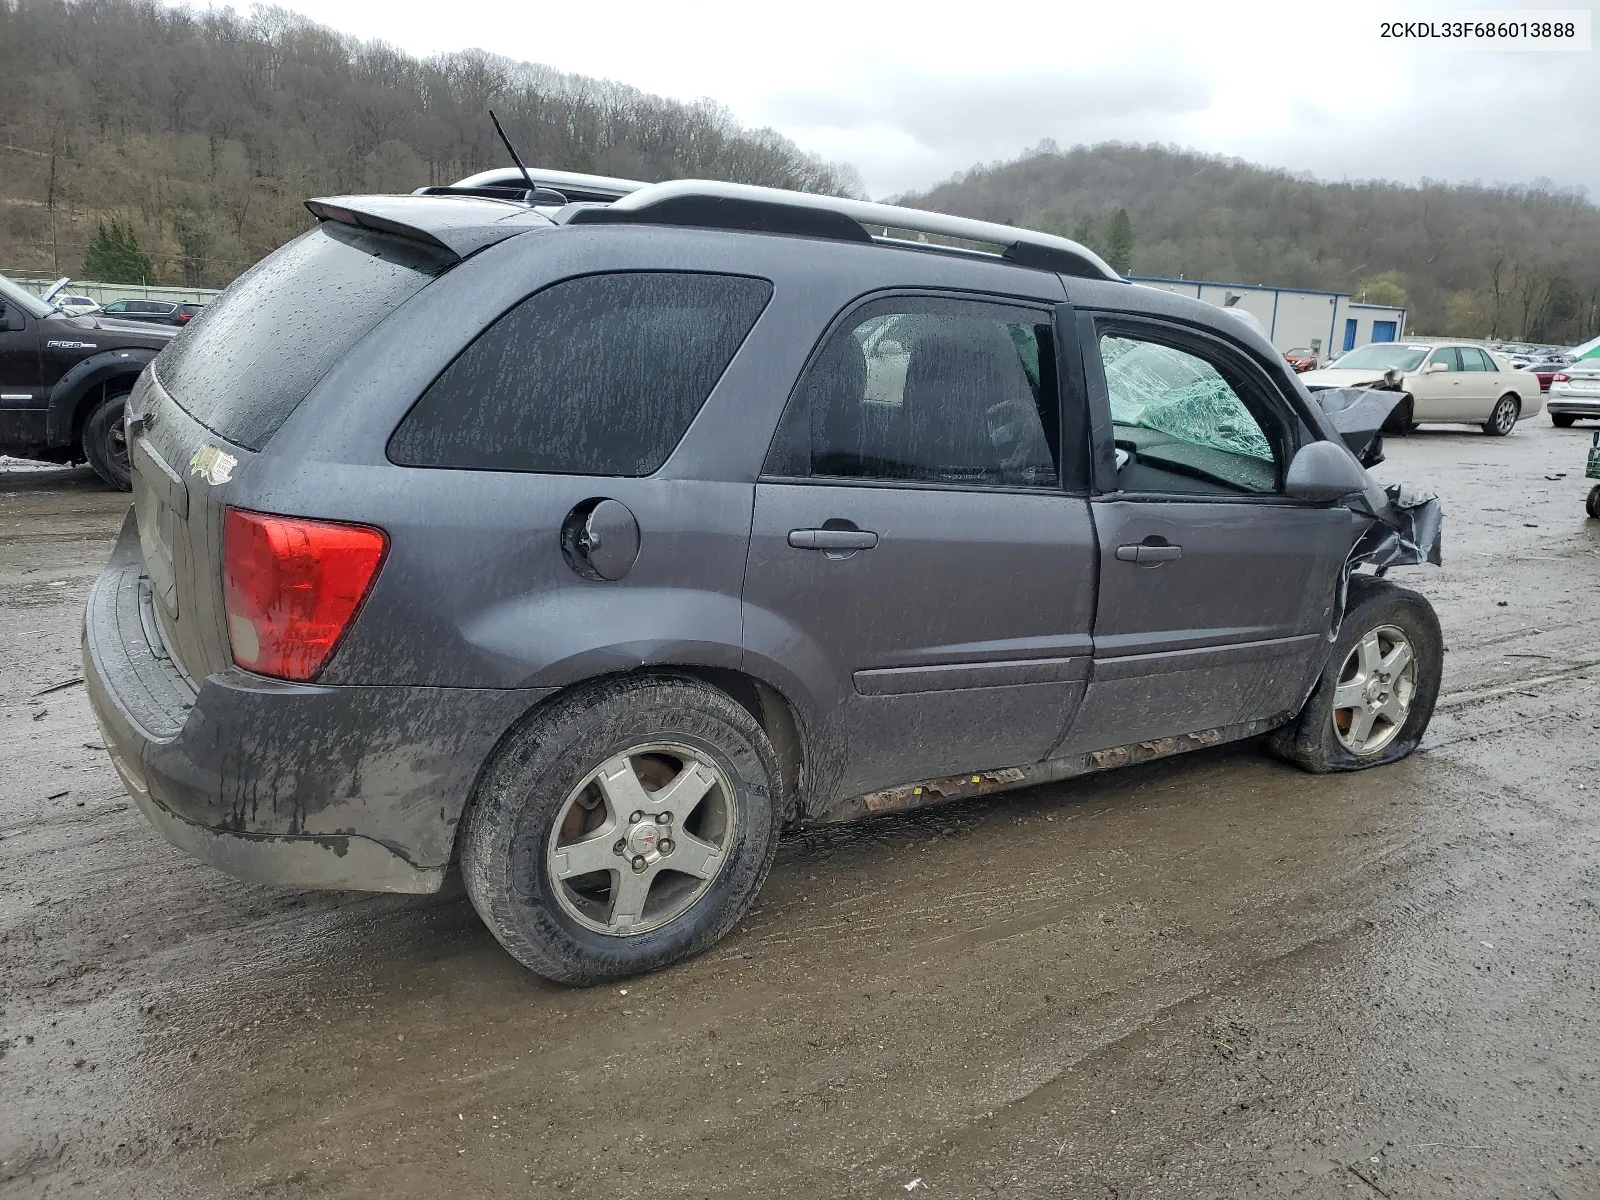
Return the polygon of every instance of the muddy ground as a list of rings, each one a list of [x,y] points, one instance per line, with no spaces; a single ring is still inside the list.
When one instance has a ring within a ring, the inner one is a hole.
[[[698,961],[618,988],[563,990],[524,973],[484,932],[457,884],[436,898],[307,893],[240,884],[188,859],[156,836],[123,795],[99,743],[81,684],[45,690],[78,677],[78,613],[127,503],[81,470],[0,470],[0,1196],[723,1197],[771,1196],[1088,1197],[1600,1197],[1600,524],[1583,517],[1585,430],[1556,431],[1541,416],[1502,441],[1465,431],[1430,431],[1393,444],[1379,475],[1434,486],[1447,504],[1446,567],[1401,572],[1438,604],[1449,646],[1443,703],[1421,752],[1400,765],[1355,776],[1312,778],[1239,746],[977,803],[787,840],[758,908],[733,936]]]

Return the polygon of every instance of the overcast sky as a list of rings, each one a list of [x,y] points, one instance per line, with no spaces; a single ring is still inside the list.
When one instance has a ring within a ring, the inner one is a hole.
[[[1013,157],[1048,136],[1064,146],[1110,139],[1169,142],[1335,179],[1373,178],[1529,183],[1542,176],[1600,197],[1600,62],[1590,53],[1467,52],[1380,41],[1379,20],[1461,14],[1466,5],[1340,0],[1315,4],[1210,1],[1164,4],[1122,0],[894,5],[816,0],[782,6],[730,0],[683,4],[612,0],[597,5],[482,0],[290,0],[286,6],[346,33],[385,40],[418,55],[475,47],[684,99],[711,97],[748,124],[773,126],[809,151],[854,164],[874,198],[923,187],[975,163]]]

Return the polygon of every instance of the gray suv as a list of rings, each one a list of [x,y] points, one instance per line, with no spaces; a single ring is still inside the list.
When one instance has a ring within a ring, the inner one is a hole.
[[[236,877],[295,886],[434,892],[457,855],[472,903],[514,957],[549,978],[585,984],[658,967],[707,948],[741,919],[769,870],[781,830],[989,793],[1266,733],[1275,752],[1312,771],[1353,770],[1403,758],[1424,734],[1440,683],[1441,633],[1428,601],[1359,568],[1438,560],[1437,501],[1374,483],[1270,343],[1221,310],[1126,282],[1078,244],[1013,228],[860,202],[713,183],[617,184],[564,204],[563,177],[541,176],[538,193],[489,188],[309,201],[320,224],[242,277],[144,372],[126,407],[135,501],[86,611],[83,659],[91,698],[120,777],[147,817],[172,842]]]

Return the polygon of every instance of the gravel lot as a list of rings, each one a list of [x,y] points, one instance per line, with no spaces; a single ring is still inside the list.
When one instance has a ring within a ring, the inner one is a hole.
[[[1445,695],[1422,752],[1398,766],[1354,776],[1311,778],[1238,745],[1072,783],[786,841],[757,911],[705,958],[619,988],[564,990],[523,973],[480,926],[457,883],[427,899],[298,892],[235,883],[159,840],[120,791],[78,684],[78,644],[79,611],[128,502],[83,471],[0,466],[0,1196],[457,1196],[1420,1197],[1600,1197],[1600,610],[1600,524],[1583,517],[1585,429],[1555,430],[1540,416],[1504,440],[1444,429],[1393,441],[1379,476],[1436,488],[1446,500],[1445,566],[1397,573],[1434,598],[1447,634]]]

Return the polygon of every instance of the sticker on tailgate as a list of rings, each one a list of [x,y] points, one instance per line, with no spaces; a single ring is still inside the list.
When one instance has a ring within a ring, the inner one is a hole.
[[[226,454],[214,445],[207,444],[199,448],[192,457],[189,464],[190,474],[199,475],[212,485],[220,485],[229,481],[233,470],[237,465],[237,459],[233,456]]]

